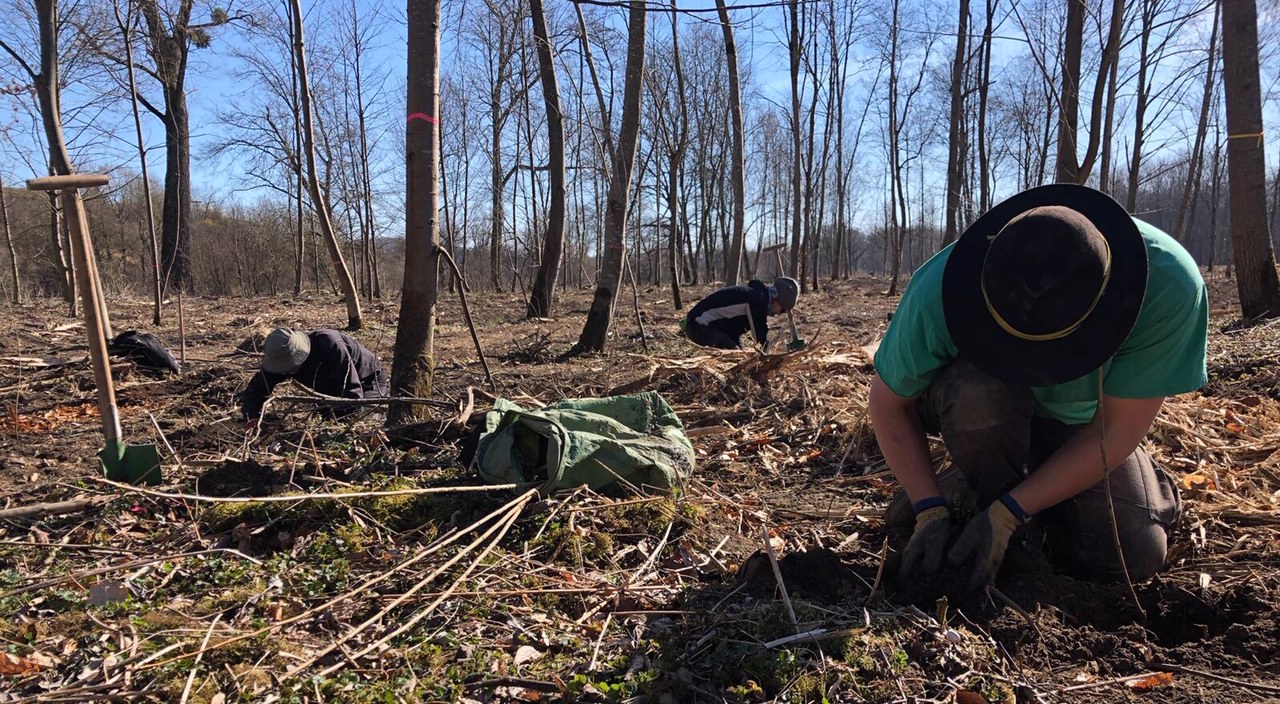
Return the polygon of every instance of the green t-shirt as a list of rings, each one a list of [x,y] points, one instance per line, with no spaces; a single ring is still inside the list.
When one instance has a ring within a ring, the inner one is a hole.
[[[1149,398],[1169,396],[1196,390],[1207,382],[1206,355],[1209,304],[1206,289],[1194,259],[1175,240],[1157,228],[1134,217],[1148,253],[1148,277],[1144,301],[1132,331],[1115,355],[1101,369],[1105,394],[1122,398]],[[959,355],[946,325],[941,290],[944,268],[952,246],[948,246],[931,258],[913,275],[875,357],[875,369],[888,387],[901,397],[913,397],[923,392],[944,366]],[[1052,386],[1031,388],[1037,402],[1037,414],[1074,425],[1091,421],[1097,404],[1097,369],[1077,379]]]

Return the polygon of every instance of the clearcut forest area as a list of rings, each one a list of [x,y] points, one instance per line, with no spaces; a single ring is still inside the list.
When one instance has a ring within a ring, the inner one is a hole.
[[[0,0],[0,704],[506,704],[519,702],[645,704],[984,704],[1280,702],[1280,230],[1278,0]]]
[[[649,351],[645,352],[631,308],[621,305],[608,355],[555,361],[574,341],[590,299],[586,291],[568,291],[557,319],[525,321],[519,296],[481,293],[470,302],[499,395],[528,404],[618,391],[658,390],[677,411],[696,447],[697,465],[685,490],[672,498],[567,490],[540,497],[504,490],[459,493],[482,482],[457,464],[468,398],[473,423],[491,399],[455,296],[441,299],[435,397],[457,406],[432,410],[433,421],[388,431],[377,408],[340,421],[319,421],[305,402],[273,401],[258,437],[245,432],[234,401],[258,362],[236,348],[268,327],[342,319],[343,306],[328,299],[189,298],[185,302],[187,364],[180,376],[156,380],[119,361],[113,367],[126,439],[162,447],[164,484],[133,489],[105,484],[93,455],[102,444],[82,328],[51,300],[3,310],[3,509],[53,502],[90,501],[68,514],[0,519],[0,629],[4,701],[714,701],[1102,701],[1229,702],[1274,700],[1280,690],[1280,575],[1275,498],[1280,488],[1280,325],[1231,330],[1234,281],[1208,275],[1213,305],[1209,387],[1166,403],[1147,442],[1154,455],[1174,471],[1186,502],[1167,570],[1135,590],[1066,578],[1015,544],[996,583],[1000,596],[936,598],[948,585],[899,584],[884,566],[908,535],[884,529],[881,513],[893,489],[865,415],[870,369],[861,348],[881,334],[894,304],[881,277],[834,283],[796,308],[806,350],[775,356],[697,349],[681,338],[664,288],[639,291]],[[358,339],[387,359],[393,342],[396,305],[372,306]],[[178,351],[176,323],[153,329],[146,302],[116,300],[111,303],[115,326],[151,330]],[[288,497],[288,502],[214,503],[219,497]],[[458,493],[394,493],[430,487],[457,488]],[[764,541],[777,555],[783,598]]]

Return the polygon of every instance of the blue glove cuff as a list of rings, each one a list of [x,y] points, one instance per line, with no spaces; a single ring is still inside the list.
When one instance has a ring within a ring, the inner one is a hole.
[[[1020,522],[1025,523],[1032,518],[1032,514],[1028,513],[1011,495],[1010,493],[1006,492],[998,499]]]
[[[940,496],[934,496],[918,501],[913,504],[913,512],[917,515],[926,510],[936,507],[945,507],[948,505],[946,500]]]

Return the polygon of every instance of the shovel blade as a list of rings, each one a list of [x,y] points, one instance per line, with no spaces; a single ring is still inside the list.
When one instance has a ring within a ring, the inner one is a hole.
[[[99,453],[106,477],[111,480],[134,484],[158,484],[161,480],[160,457],[156,446],[152,444],[144,445],[127,445],[120,443],[108,443]]]

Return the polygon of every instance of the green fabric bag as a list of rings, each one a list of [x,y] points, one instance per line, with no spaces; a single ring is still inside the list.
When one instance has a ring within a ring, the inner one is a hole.
[[[656,391],[602,398],[566,399],[538,409],[526,409],[506,399],[496,399],[493,409],[486,414],[471,466],[488,483],[522,483],[544,481],[543,491],[575,487],[584,484],[599,492],[631,485],[643,491],[670,492],[682,486],[693,469],[694,449],[672,407]]]

